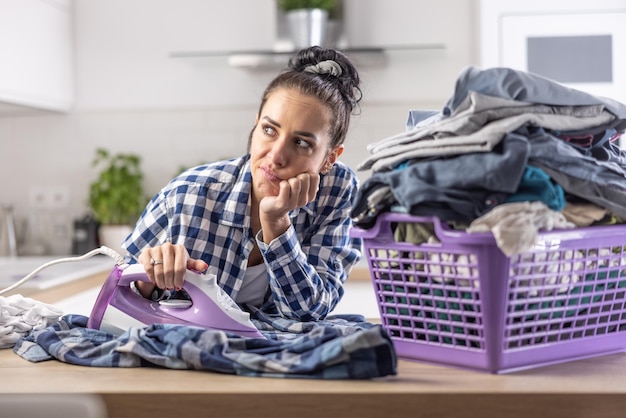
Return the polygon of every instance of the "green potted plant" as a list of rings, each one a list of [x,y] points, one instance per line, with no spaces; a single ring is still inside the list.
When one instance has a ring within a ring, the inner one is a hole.
[[[333,18],[337,12],[340,0],[277,0],[278,8],[284,12],[291,39],[297,49],[304,48],[315,45],[325,46],[327,43],[327,39],[329,20]]]
[[[140,165],[142,160],[138,155],[123,153],[114,154],[103,148],[98,148],[91,166],[100,170],[96,179],[90,184],[89,193],[89,206],[96,220],[100,225],[98,231],[100,244],[111,248],[123,254],[120,244],[125,237],[131,232],[133,225],[143,210],[148,200],[144,195],[143,184],[143,173]]]
[[[325,10],[330,13],[335,6],[337,0],[278,0],[278,7],[282,10],[286,12],[293,10],[304,9],[320,9]]]

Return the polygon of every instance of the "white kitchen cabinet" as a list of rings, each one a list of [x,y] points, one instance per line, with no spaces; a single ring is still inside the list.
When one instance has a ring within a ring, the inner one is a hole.
[[[0,0],[0,109],[21,108],[31,108],[55,111],[68,111],[72,106],[74,98],[73,53],[72,26],[72,0]]]

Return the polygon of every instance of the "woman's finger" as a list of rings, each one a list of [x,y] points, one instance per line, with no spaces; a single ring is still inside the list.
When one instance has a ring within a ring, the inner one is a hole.
[[[178,290],[182,288],[184,283],[185,275],[187,270],[187,266],[189,259],[189,255],[185,247],[179,244],[175,246],[175,257],[172,266],[173,270],[172,285],[174,289]]]
[[[163,285],[162,289],[174,289],[176,257],[176,246],[175,246],[168,242],[160,246],[162,264],[155,265],[155,275],[157,278],[162,277]]]
[[[186,268],[197,272],[202,272],[206,271],[209,267],[207,263],[201,260],[191,259],[191,258],[187,260],[187,264]]]
[[[290,193],[289,197],[287,201],[287,209],[290,210],[297,207],[302,187],[302,181],[298,177],[288,179]]]
[[[299,185],[299,191],[297,197],[296,203],[296,207],[301,207],[307,204],[309,200],[308,199],[308,193],[310,186],[310,178],[308,173],[301,173],[296,177],[298,181]]]
[[[143,265],[145,272],[149,279],[154,285],[158,286],[154,272],[154,265],[151,261],[154,259],[152,254],[154,249],[152,248],[147,248],[142,251],[138,259],[139,263]]]
[[[308,194],[308,202],[313,201],[316,197],[319,190],[320,181],[320,177],[319,173],[311,172],[313,173],[309,173],[309,178],[310,180]]]

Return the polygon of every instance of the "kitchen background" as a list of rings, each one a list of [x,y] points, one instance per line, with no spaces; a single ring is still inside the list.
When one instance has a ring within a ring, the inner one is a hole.
[[[229,65],[228,56],[175,57],[186,52],[266,51],[287,46],[281,15],[274,0],[0,0],[0,177],[2,181],[0,203],[13,205],[22,254],[70,254],[73,222],[87,213],[88,185],[97,175],[91,164],[96,148],[141,154],[147,194],[152,195],[184,166],[243,154],[263,89],[279,68],[248,68]],[[354,168],[366,157],[366,145],[403,131],[408,110],[416,108],[440,109],[452,93],[457,75],[466,65],[480,65],[480,0],[343,0],[344,12],[340,44],[349,48],[383,48],[375,63],[367,56],[355,56],[363,79],[364,98],[360,114],[354,117],[342,160]],[[560,7],[585,4],[581,1],[551,1]],[[606,0],[609,6],[624,9],[623,0]],[[539,6],[546,1],[530,0],[523,4]],[[363,181],[370,173],[358,172]]]

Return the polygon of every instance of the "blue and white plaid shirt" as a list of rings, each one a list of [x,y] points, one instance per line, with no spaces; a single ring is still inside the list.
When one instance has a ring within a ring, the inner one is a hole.
[[[255,240],[262,254],[268,273],[269,289],[262,310],[277,311],[284,317],[306,321],[324,319],[340,300],[344,292],[343,286],[352,268],[361,258],[361,240],[348,236],[352,224],[350,211],[356,195],[358,184],[355,174],[344,164],[337,162],[328,174],[322,175],[317,199],[303,207],[290,212],[291,225],[285,233],[268,244],[263,242],[262,231],[253,236],[249,205],[252,179],[248,157],[243,157],[204,165],[190,169],[174,179],[153,198],[139,219],[134,230],[122,244],[134,258],[138,257],[142,249],[168,242],[184,245],[192,258],[204,260],[209,266],[207,273],[216,274],[221,287],[235,300],[241,288],[249,255],[253,249]]]

